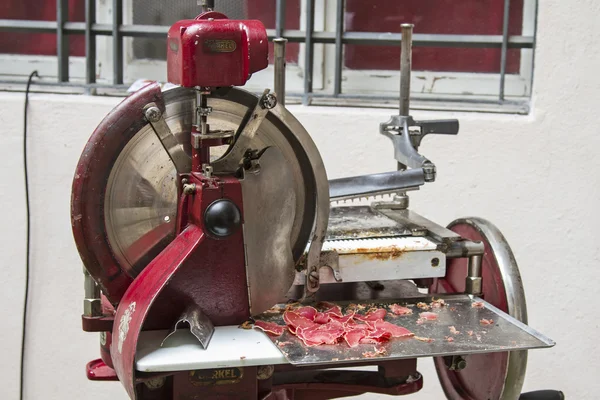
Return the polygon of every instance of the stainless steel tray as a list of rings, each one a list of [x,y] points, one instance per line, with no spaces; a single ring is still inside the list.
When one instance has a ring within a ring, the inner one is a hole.
[[[394,339],[377,345],[377,349],[384,348],[385,352],[376,356],[378,360],[438,356],[461,355],[552,347],[555,343],[544,335],[515,319],[481,299],[467,295],[443,296],[446,305],[441,308],[430,310],[438,313],[438,320],[418,323],[419,313],[424,311],[416,307],[417,302],[432,303],[432,297],[412,298],[404,301],[366,302],[351,302],[365,306],[364,310],[374,307],[383,307],[389,310],[385,320],[408,329],[417,337],[434,339],[430,343],[411,338]],[[352,349],[344,342],[333,345],[324,345],[313,347],[307,347],[287,330],[279,337],[270,337],[290,363],[296,365],[313,365],[350,362],[370,358],[368,352],[374,352],[374,344],[362,344]],[[278,305],[274,309],[254,318],[284,325],[283,314],[284,305]],[[388,306],[395,303],[413,309],[413,314],[404,316],[391,316]],[[484,308],[472,308],[472,303],[478,301],[483,302]],[[350,302],[336,302],[345,312]],[[493,324],[484,326],[479,322],[483,319],[492,320]],[[452,334],[450,330],[451,325],[460,333]]]

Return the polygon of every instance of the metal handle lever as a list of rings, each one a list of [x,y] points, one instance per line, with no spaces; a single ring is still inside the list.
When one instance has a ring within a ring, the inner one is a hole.
[[[417,168],[404,171],[398,171],[367,175],[329,180],[330,198],[337,200],[379,194],[415,189],[424,184],[425,180],[425,174],[422,168]]]

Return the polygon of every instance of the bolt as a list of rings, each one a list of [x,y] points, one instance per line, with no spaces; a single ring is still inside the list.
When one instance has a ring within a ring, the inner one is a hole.
[[[146,109],[145,114],[146,119],[150,122],[157,122],[161,119],[162,114],[159,108],[155,106],[153,106]]]
[[[264,380],[269,378],[273,375],[274,371],[274,366],[272,365],[266,365],[264,366],[259,366],[257,372],[257,376],[258,380]]]
[[[165,383],[167,378],[163,377],[158,377],[156,378],[152,378],[145,381],[144,383],[148,389],[152,390],[156,390],[161,388]]]
[[[431,261],[432,268],[433,267],[438,267],[440,263],[440,262],[439,258],[433,258]]]
[[[195,193],[196,191],[196,185],[194,184],[184,184],[183,187],[183,193],[186,195],[191,195]]]
[[[277,99],[273,94],[269,93],[268,93],[262,97],[261,102],[261,107],[263,108],[270,109],[274,108],[277,104]]]
[[[461,356],[455,356],[453,364],[454,370],[462,370],[466,368],[467,364],[466,360]]]

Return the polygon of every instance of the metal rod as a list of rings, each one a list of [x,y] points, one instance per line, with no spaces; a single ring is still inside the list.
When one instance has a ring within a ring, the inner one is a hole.
[[[476,254],[468,257],[467,277],[466,278],[465,292],[469,294],[476,295],[481,295],[482,291],[482,255]]]
[[[342,91],[342,81],[343,59],[343,42],[345,9],[345,0],[337,0],[336,17],[335,53],[335,64],[334,87],[334,97],[338,97]]]
[[[113,24],[112,23],[113,48],[113,84],[123,84],[123,37],[119,29],[122,24],[122,13],[123,9],[122,4],[122,0],[112,0]]]
[[[96,83],[96,38],[92,31],[92,24],[95,23],[96,17],[95,0],[85,0],[85,38],[86,60],[86,84]]]
[[[286,0],[276,0],[276,19],[275,34],[277,38],[281,38],[285,27],[286,4]]]
[[[286,49],[287,39],[281,38],[277,38],[273,40],[274,46],[274,89],[278,102],[283,106],[285,106],[286,71]]]
[[[57,48],[58,70],[58,82],[69,82],[69,40],[64,30],[64,25],[68,18],[68,0],[57,0],[56,4],[57,10],[57,28],[56,32],[57,36]]]
[[[313,90],[313,68],[314,46],[313,38],[314,24],[314,8],[315,0],[306,0],[306,20],[305,43],[305,58],[304,81],[304,97],[303,104],[308,105],[310,101],[310,96]]]
[[[432,34],[413,34],[413,47],[443,47],[466,48],[501,48],[503,41],[502,35],[454,35]],[[344,32],[342,39],[342,44],[394,46],[398,46],[401,42],[401,33],[353,32]],[[0,32],[47,33],[56,33],[57,27],[56,21],[37,21],[0,19]],[[137,25],[121,25],[117,31],[124,37],[164,38],[171,26]],[[301,30],[283,30],[282,35],[278,36],[275,29],[267,29],[267,33],[270,40],[279,37],[287,38],[289,43],[301,43],[305,41],[306,33]],[[508,49],[534,49],[534,36],[525,36],[516,35],[508,37]],[[336,32],[313,32],[312,38],[313,44],[335,44],[336,38]],[[63,31],[68,34],[85,34],[85,22],[65,22]],[[92,27],[92,34],[99,36],[112,36],[113,28],[112,24],[104,24],[94,23]]]
[[[213,0],[198,0],[197,3],[201,6],[202,10],[202,12],[206,12],[209,11],[214,10],[215,6],[215,1]]]
[[[401,47],[400,86],[400,95],[399,114],[402,116],[410,116],[410,86],[412,62],[412,36],[414,25],[412,24],[402,24],[401,27],[402,34]]]
[[[510,0],[504,0],[504,7],[503,28],[501,54],[500,78],[499,99],[501,101],[503,101],[505,96],[505,80],[506,72],[507,56],[509,33],[510,7]]]

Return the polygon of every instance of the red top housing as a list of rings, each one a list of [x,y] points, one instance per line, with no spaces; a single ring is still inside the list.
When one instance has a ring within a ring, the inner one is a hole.
[[[255,20],[230,20],[223,14],[216,12],[207,12],[200,15],[193,20],[183,20],[176,23],[171,27],[168,33],[167,58],[168,82],[186,87],[200,86],[205,87],[241,86],[245,84],[252,74],[267,67],[268,63],[268,42],[266,30],[262,22]]]

